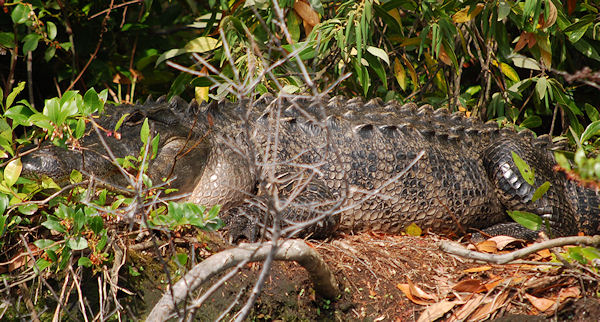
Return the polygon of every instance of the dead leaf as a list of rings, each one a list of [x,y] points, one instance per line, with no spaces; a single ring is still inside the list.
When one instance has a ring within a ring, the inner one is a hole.
[[[482,292],[487,291],[486,287],[483,284],[481,280],[477,279],[468,279],[460,282],[453,286],[452,289],[459,292],[481,293]]]
[[[500,278],[497,279],[489,282],[484,285],[484,286],[488,292],[489,291],[493,289],[498,285],[503,282],[504,282],[504,279]]]
[[[466,319],[481,303],[484,296],[481,294],[473,294],[473,297],[464,304],[459,310],[455,312],[451,319],[448,320],[450,321],[458,321],[456,320],[462,321]]]
[[[572,297],[573,298],[577,298],[579,297],[581,293],[579,288],[578,286],[574,286],[572,287],[566,288],[561,290],[559,294],[560,298],[560,302],[562,302],[568,298]]]
[[[505,291],[492,298],[487,298],[484,305],[477,308],[469,317],[468,321],[481,321],[487,319],[489,316],[491,314],[500,308],[504,305],[508,298],[508,291]]]
[[[543,298],[538,298],[529,294],[525,293],[525,297],[529,300],[536,309],[542,312],[544,312],[556,306],[556,301],[551,300]]]
[[[536,252],[541,258],[542,259],[552,259],[552,254],[549,249],[544,249],[537,252]]]
[[[407,279],[408,284],[398,284],[395,286],[399,289],[413,302],[420,305],[426,305],[431,304],[431,301],[437,301],[437,297],[436,297],[425,292],[418,287],[414,285],[410,279]]]
[[[452,64],[452,62],[445,49],[443,45],[441,45],[439,50],[438,57],[443,63],[449,66],[453,65]]]
[[[296,1],[293,6],[294,10],[301,19],[307,24],[313,27],[319,23],[319,16],[317,12],[313,10],[311,6],[307,3],[303,1]]]
[[[489,239],[479,243],[476,245],[476,249],[481,252],[492,253],[496,253],[498,249],[496,244],[493,240],[489,240]]]
[[[495,236],[487,240],[494,241],[498,250],[502,250],[508,246],[508,245],[515,244],[524,244],[525,242],[526,241],[509,236]]]
[[[485,266],[481,266],[464,270],[462,271],[465,273],[473,273],[485,271],[492,269],[492,267],[487,265]]]
[[[454,307],[458,304],[464,303],[460,301],[452,301],[444,300],[437,303],[435,303],[427,307],[421,314],[417,322],[434,321],[442,317]]]
[[[557,9],[553,3],[552,1],[545,2],[547,6],[548,4],[548,17],[546,17],[545,21],[542,26],[544,29],[552,26],[556,22],[557,16]]]

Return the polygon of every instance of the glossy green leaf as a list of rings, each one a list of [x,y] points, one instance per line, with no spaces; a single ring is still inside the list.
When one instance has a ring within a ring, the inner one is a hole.
[[[16,182],[20,175],[22,170],[22,164],[20,158],[11,161],[7,164],[4,170],[4,180],[9,187],[13,186]]]
[[[18,207],[18,211],[22,214],[27,216],[32,215],[37,212],[38,208],[38,206],[39,205],[30,203],[28,204],[22,205]]]
[[[18,4],[13,10],[11,14],[12,21],[16,24],[20,24],[24,23],[28,20],[29,12],[30,14],[30,9],[26,6],[22,4]]]
[[[14,38],[14,34],[9,32],[0,32],[0,46],[11,49],[15,47]]]
[[[71,250],[82,250],[87,248],[88,247],[88,243],[86,239],[83,237],[73,237],[75,238],[70,238],[67,242],[67,244]]]
[[[583,143],[587,141],[596,135],[600,135],[600,120],[593,122],[589,124],[581,135],[580,142]]]
[[[556,161],[560,167],[561,167],[567,170],[571,170],[570,162],[568,160],[564,153],[559,152],[555,152],[554,154]]]
[[[387,65],[390,65],[389,57],[386,52],[382,49],[376,47],[370,46],[368,46],[367,49],[368,52],[386,62]]]
[[[512,158],[520,173],[524,180],[529,184],[533,186],[535,181],[535,175],[533,169],[517,154],[513,151],[511,151],[512,157]]]
[[[538,187],[534,193],[532,198],[532,202],[534,202],[541,198],[548,190],[549,189],[551,185],[550,182],[546,181],[546,182],[539,187]]]
[[[34,240],[34,245],[39,248],[42,249],[48,248],[49,247],[55,243],[55,241],[48,239],[39,239],[35,241]]]
[[[55,24],[51,21],[46,21],[46,25],[48,37],[50,40],[54,40],[57,34],[57,28]]]
[[[140,131],[140,139],[143,144],[146,144],[148,141],[149,135],[149,131],[150,133],[149,125],[147,117],[144,121]]]
[[[80,257],[78,260],[78,266],[89,267],[91,267],[93,264],[91,260],[87,257]]]
[[[46,227],[48,229],[56,231],[61,233],[65,233],[66,231],[64,227],[60,224],[60,222],[54,219],[49,218],[44,222],[43,221],[42,226]]]
[[[33,51],[37,48],[39,40],[41,39],[41,36],[37,34],[30,34],[26,36],[25,36],[23,40],[24,41],[23,48],[23,52],[27,53],[31,51]]]
[[[87,223],[92,231],[96,234],[100,234],[104,227],[104,223],[102,217],[100,216],[92,216],[87,219]]]
[[[26,82],[20,82],[16,87],[15,86],[9,95],[8,95],[6,99],[6,103],[5,108],[8,109],[11,107],[13,102],[16,97],[25,87]]]
[[[510,217],[516,222],[520,224],[524,227],[535,231],[540,230],[543,226],[543,221],[541,217],[535,214],[527,212],[521,211],[507,211]]]
[[[547,78],[545,77],[539,77],[536,83],[536,85],[535,89],[539,99],[542,100],[546,94],[547,86],[548,85]]]

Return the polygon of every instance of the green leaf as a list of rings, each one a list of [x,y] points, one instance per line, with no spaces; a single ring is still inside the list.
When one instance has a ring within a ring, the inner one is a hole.
[[[88,224],[91,230],[96,234],[100,234],[100,233],[104,227],[104,223],[102,217],[100,216],[93,216],[88,218]]]
[[[18,87],[13,88],[12,92],[7,96],[6,100],[6,104],[5,108],[8,109],[10,108],[14,100],[19,93],[23,90],[25,86],[25,82],[21,82],[16,86]]]
[[[9,198],[8,196],[4,194],[0,194],[0,214],[4,214],[9,204]]]
[[[31,204],[22,205],[18,207],[18,210],[21,214],[26,215],[33,215],[38,210],[38,206],[37,204],[33,204],[29,203]]]
[[[46,48],[44,55],[44,60],[47,62],[51,60],[54,56],[56,52],[56,48],[52,46]]]
[[[65,229],[60,222],[54,219],[48,218],[44,223],[43,221],[42,226],[46,227],[47,229],[56,231],[61,233],[65,233],[66,231]]]
[[[151,144],[152,150],[152,154],[151,159],[153,159],[157,156],[159,141],[160,143],[160,133],[156,133],[158,134],[152,139]]]
[[[522,68],[534,70],[541,70],[539,63],[535,60],[531,58],[518,54],[511,54],[513,55],[508,56],[513,62],[515,66]]]
[[[34,272],[35,270],[37,274],[38,273],[51,266],[51,262],[47,261],[46,259],[40,258],[36,261],[34,268]]]
[[[159,56],[157,60],[155,65],[157,66],[164,61],[172,58],[182,54],[191,53],[202,53],[206,52],[211,51],[221,46],[220,40],[210,37],[199,37],[192,40],[185,45],[184,48],[179,49],[175,49],[169,50]]]
[[[187,254],[183,253],[178,253],[174,256],[173,257],[173,261],[179,266],[184,266],[187,264],[188,258]]]
[[[140,138],[142,143],[145,144],[148,142],[149,134],[149,125],[147,117],[144,121],[144,122],[140,131]]]
[[[42,189],[55,189],[59,190],[60,188],[61,187],[57,185],[52,178],[45,176],[43,176],[42,181]]]
[[[47,20],[46,23],[48,38],[53,41],[57,34],[57,28],[55,24],[51,21]]]
[[[588,42],[584,39],[581,39],[575,43],[573,43],[573,46],[584,55],[597,61],[600,61],[600,56],[597,51],[595,47],[594,47]]]
[[[28,20],[29,12],[30,14],[30,9],[26,6],[22,4],[18,4],[13,10],[11,14],[12,21],[16,24],[20,24],[24,23]]]
[[[79,118],[77,122],[77,124],[75,132],[75,138],[78,139],[82,138],[85,132],[86,126],[85,121],[83,118]]]
[[[20,175],[22,170],[22,164],[20,159],[21,158],[10,161],[4,169],[4,179],[8,187],[12,187],[16,182]]]
[[[382,49],[376,47],[370,46],[368,46],[367,49],[368,52],[386,62],[387,65],[390,65],[389,57],[387,53]]]
[[[114,132],[117,132],[126,118],[131,114],[129,113],[125,113],[125,114],[121,116],[121,117],[118,121],[116,125],[115,124]]]
[[[564,153],[558,152],[554,152],[555,159],[559,166],[567,170],[571,170],[570,162],[568,160]]]
[[[128,266],[128,270],[130,275],[133,277],[139,276],[142,274],[133,266]]]
[[[87,219],[85,213],[81,210],[83,209],[78,209],[75,213],[73,219],[74,227],[76,232],[80,232],[85,223],[86,223]]]
[[[71,250],[82,250],[87,248],[88,247],[88,243],[86,239],[83,237],[76,237],[74,238],[70,238],[67,243],[67,244]]]
[[[599,121],[600,119],[600,113],[597,108],[585,102],[584,107],[587,115],[591,121]]]
[[[91,267],[93,264],[91,260],[87,257],[80,257],[78,260],[78,266]]]
[[[33,51],[37,48],[39,40],[41,39],[41,36],[37,34],[30,34],[26,36],[25,36],[23,40],[24,44],[23,45],[23,52],[26,53]]]
[[[547,78],[545,77],[539,77],[536,84],[536,91],[539,98],[541,100],[543,99],[546,93],[547,87]]]
[[[35,241],[34,240],[34,245],[39,248],[42,249],[48,248],[49,247],[55,243],[53,240],[47,239],[39,239]]]
[[[73,183],[78,183],[82,181],[83,180],[83,176],[82,175],[78,170],[74,169],[73,169],[70,174],[70,182]]]
[[[551,185],[550,182],[546,181],[546,182],[539,187],[538,187],[534,193],[532,198],[532,202],[534,202],[541,198],[548,190],[549,189]]]
[[[530,115],[532,116],[528,116],[520,125],[522,127],[530,128],[530,129],[538,127],[542,125],[542,119],[537,115]]]
[[[96,92],[93,88],[91,88],[84,94],[83,101],[83,106],[84,108],[80,111],[86,116],[97,112],[101,110],[104,104]]]
[[[524,180],[528,183],[533,186],[534,184],[534,175],[535,175],[533,170],[522,158],[513,151],[511,151],[512,156],[513,160],[519,171]]]
[[[535,214],[529,212],[519,211],[506,211],[512,219],[526,228],[536,231],[543,227],[543,222],[541,217]]]
[[[9,32],[0,32],[0,46],[11,49],[14,48],[15,44],[14,39],[14,34]]]
[[[580,140],[581,144],[587,141],[593,137],[593,136],[598,135],[600,134],[600,120],[593,122],[589,124],[581,135]]]

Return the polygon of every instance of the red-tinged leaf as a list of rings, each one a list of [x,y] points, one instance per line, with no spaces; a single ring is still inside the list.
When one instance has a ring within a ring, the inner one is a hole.
[[[574,11],[576,7],[577,1],[578,0],[567,0],[567,9],[568,15],[571,15]]]

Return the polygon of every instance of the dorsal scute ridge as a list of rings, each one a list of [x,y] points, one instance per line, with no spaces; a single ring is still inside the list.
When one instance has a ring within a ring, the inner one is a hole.
[[[366,102],[363,107],[363,109],[370,110],[380,110],[383,105],[383,101],[381,98],[377,97],[372,99],[371,99]]]

